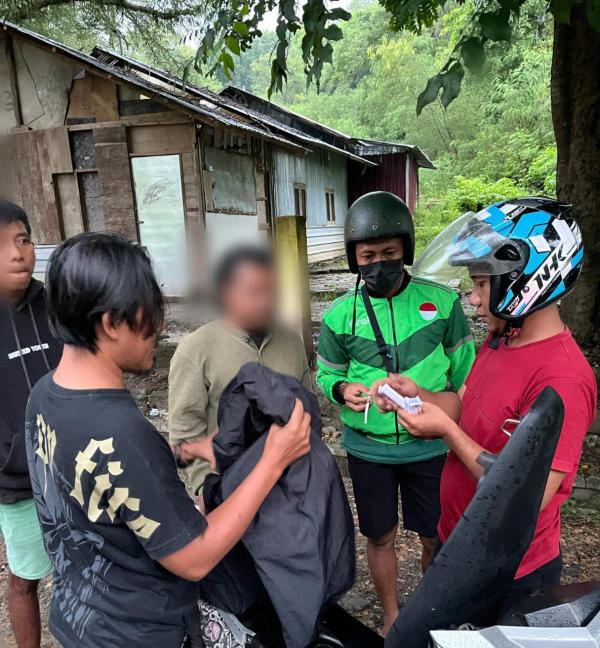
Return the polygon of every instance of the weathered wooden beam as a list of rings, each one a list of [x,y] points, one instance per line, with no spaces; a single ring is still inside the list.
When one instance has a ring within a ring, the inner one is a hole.
[[[110,129],[97,129],[94,133],[98,174],[102,190],[101,200],[104,218],[106,230],[119,232],[127,238],[134,241],[138,239],[129,156],[127,143],[126,130],[122,124]]]
[[[8,64],[10,83],[10,89],[12,97],[12,102],[17,127],[23,124],[22,114],[20,102],[20,98],[17,80],[16,68],[13,49],[12,36],[8,33],[6,33],[6,41],[5,45],[6,51],[6,56]]]
[[[182,113],[172,111],[167,113],[155,113],[131,116],[124,116],[118,121],[98,122],[94,122],[82,124],[73,124],[68,126],[69,131],[77,131],[106,128],[112,128],[122,126],[155,125],[182,124],[188,124],[194,122],[193,118]]]

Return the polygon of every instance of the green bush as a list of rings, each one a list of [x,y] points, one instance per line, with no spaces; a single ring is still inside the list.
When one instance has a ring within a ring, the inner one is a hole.
[[[444,229],[445,225],[440,225],[436,226],[416,226],[415,231],[415,260],[432,240]]]
[[[517,186],[513,180],[508,178],[501,178],[494,182],[490,182],[481,177],[469,178],[458,176],[455,180],[455,186],[446,194],[446,209],[449,217],[447,223],[466,211],[476,212],[491,204],[503,200],[523,195],[524,190]]]
[[[499,201],[524,195],[528,192],[515,184],[511,178],[501,178],[493,183],[481,177],[469,178],[458,176],[454,179],[454,185],[441,196],[432,197],[419,203],[415,215],[415,220],[417,227],[423,230],[435,228],[439,229],[453,221],[466,211],[476,212],[489,205]]]
[[[549,146],[542,151],[530,164],[527,175],[527,183],[537,191],[541,192],[550,197],[556,197],[556,166],[557,150],[556,146]]]

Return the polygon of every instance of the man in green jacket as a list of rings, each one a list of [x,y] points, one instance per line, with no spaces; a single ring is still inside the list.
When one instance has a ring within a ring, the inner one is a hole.
[[[344,425],[342,443],[347,452],[361,533],[367,538],[367,555],[376,590],[384,612],[384,635],[398,613],[397,559],[394,546],[398,525],[399,489],[402,500],[404,528],[418,533],[423,546],[422,567],[427,568],[435,544],[436,528],[440,512],[439,493],[440,478],[447,450],[443,442],[417,440],[398,424],[396,417],[369,407],[368,391],[371,384],[389,373],[403,373],[434,392],[461,389],[475,356],[473,341],[457,294],[451,289],[411,276],[403,267],[414,262],[414,227],[410,212],[402,200],[389,192],[373,192],[360,197],[349,209],[345,226],[345,245],[350,270],[358,274],[356,290],[341,297],[333,303],[324,315],[319,339],[317,380],[328,399],[341,405],[341,418]]]

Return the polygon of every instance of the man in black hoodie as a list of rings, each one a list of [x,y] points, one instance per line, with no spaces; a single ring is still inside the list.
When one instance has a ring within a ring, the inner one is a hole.
[[[48,326],[43,283],[32,278],[35,261],[34,245],[31,240],[31,229],[26,213],[18,206],[0,199],[0,392],[3,396],[0,411],[0,532],[4,539],[8,563],[8,608],[18,648],[40,648],[40,619],[37,592],[39,580],[51,571],[51,565],[45,551],[32,493],[25,446],[25,410],[31,387],[44,375],[58,364],[63,346],[51,336]]]

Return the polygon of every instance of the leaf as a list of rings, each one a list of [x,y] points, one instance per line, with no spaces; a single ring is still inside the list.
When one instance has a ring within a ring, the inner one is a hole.
[[[442,74],[437,74],[429,79],[425,88],[420,94],[417,100],[417,117],[421,113],[424,107],[434,102],[435,101],[442,86]]]
[[[333,41],[337,41],[343,39],[343,33],[341,29],[338,25],[332,24],[327,27],[324,31],[324,35],[328,40]]]
[[[332,44],[328,43],[321,49],[320,56],[322,62],[327,63],[333,63],[333,49]]]
[[[271,83],[268,90],[268,98],[270,99],[273,93],[273,92],[277,92],[282,90],[283,86],[283,81],[287,81],[287,75],[285,69],[280,69],[279,63],[277,59],[273,59],[271,66]]]
[[[234,31],[242,36],[248,36],[249,34],[249,26],[245,23],[240,21],[236,21],[233,25],[233,29]]]
[[[221,27],[225,28],[228,26],[229,18],[229,13],[224,9],[220,11],[219,10],[217,22]]]
[[[302,19],[306,32],[312,32],[315,28],[318,21],[321,15],[321,7],[319,7],[318,3],[312,2],[307,2],[304,6],[303,10]]]
[[[456,61],[443,76],[442,83],[442,94],[440,100],[445,109],[450,103],[459,95],[461,88],[462,80],[464,76],[464,69],[459,61]]]
[[[214,44],[215,34],[213,29],[208,29],[204,37],[204,44],[208,49],[212,48]]]
[[[342,20],[346,21],[353,17],[351,13],[340,7],[332,9],[329,13],[329,18],[332,20]]]
[[[235,54],[239,56],[241,52],[239,42],[232,36],[230,36],[226,38],[225,43],[228,49]]]
[[[475,37],[468,37],[460,46],[461,55],[465,65],[470,72],[476,74],[480,72],[485,61],[485,52],[482,39]]]
[[[301,44],[303,59],[307,60],[310,55],[311,45],[312,47],[312,40],[309,35],[305,33],[304,37],[302,39]]]
[[[508,9],[503,8],[499,10],[491,12],[485,12],[480,15],[478,20],[481,28],[482,35],[492,41],[510,41],[512,31],[509,22],[510,13]]]
[[[186,87],[194,61],[195,60],[191,59],[185,65],[183,70],[182,79],[182,86]]]
[[[586,16],[589,23],[596,31],[600,32],[600,0],[586,0]]]
[[[222,51],[220,57],[219,57],[223,64],[225,69],[229,68],[229,70],[233,71],[235,67],[234,62],[231,56],[231,55],[224,51]]]
[[[524,0],[499,0],[500,6],[508,10],[518,16],[520,15],[521,6],[524,4]]]
[[[574,6],[582,0],[552,0],[550,4],[550,11],[557,23],[570,24],[571,13]]]
[[[288,42],[287,40],[282,40],[284,41],[279,42],[276,49],[276,58],[275,62],[276,62],[280,70],[286,70],[286,53]]]

